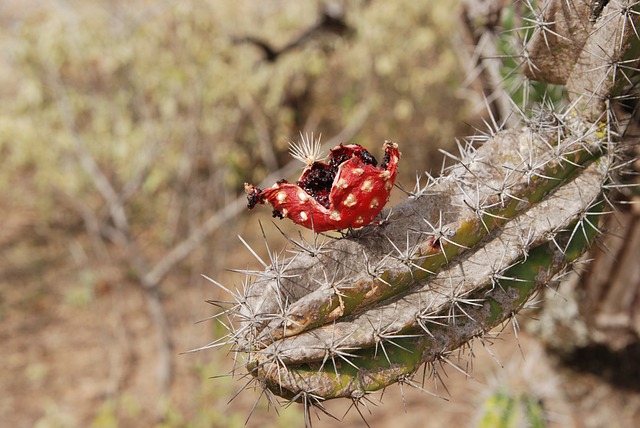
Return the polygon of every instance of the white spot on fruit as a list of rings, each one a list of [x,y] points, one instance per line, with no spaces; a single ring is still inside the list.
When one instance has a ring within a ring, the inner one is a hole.
[[[345,189],[349,186],[348,185],[347,181],[343,178],[340,178],[336,184],[336,186],[339,188]]]
[[[362,216],[358,216],[355,221],[357,225],[358,224],[363,224],[364,222],[364,220]]]
[[[298,195],[298,199],[299,197],[300,201],[304,203],[308,201],[309,200],[309,196],[305,193],[303,192],[299,192]]]
[[[367,192],[371,192],[373,189],[373,185],[371,181],[372,180],[366,180],[362,183],[361,187],[362,191]]]
[[[283,203],[286,201],[287,195],[285,192],[278,192],[276,196],[276,198],[279,203]]]
[[[330,215],[330,218],[335,221],[337,221],[341,220],[341,216],[340,216],[339,212],[335,211],[332,211]]]
[[[350,207],[356,204],[356,199],[354,195],[353,194],[349,194],[346,198],[343,203],[345,206]]]
[[[391,182],[392,181],[386,181],[385,184],[385,189],[386,191],[390,191],[391,190],[393,186]]]
[[[352,170],[352,173],[355,175],[360,176],[364,173],[364,169],[360,168],[356,168]]]
[[[387,180],[391,177],[391,173],[389,171],[385,170],[386,171],[381,172],[379,176],[381,178],[385,180]]]
[[[373,198],[371,201],[370,206],[370,208],[375,208],[379,206],[379,202],[377,198]]]
[[[300,212],[299,216],[302,221],[306,221],[308,220],[308,216],[306,212],[302,211],[303,212]]]

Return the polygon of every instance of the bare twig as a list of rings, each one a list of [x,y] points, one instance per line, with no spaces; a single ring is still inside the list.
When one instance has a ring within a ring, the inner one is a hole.
[[[124,207],[124,202],[127,198],[125,193],[118,193],[110,182],[106,175],[102,172],[77,130],[70,105],[63,84],[54,68],[49,66],[49,78],[56,95],[56,103],[62,120],[73,141],[75,150],[81,165],[92,181],[94,185],[104,199],[115,227],[111,228],[104,224],[95,224],[94,218],[85,211],[83,217],[88,225],[92,227],[97,227],[127,254],[127,258],[134,269],[144,290],[149,313],[156,330],[159,356],[157,371],[163,397],[168,396],[172,378],[172,358],[171,354],[172,344],[166,314],[162,305],[161,297],[157,288],[159,282],[149,282],[144,274],[148,269],[148,262],[140,250],[135,240],[130,235],[128,219]],[[143,165],[130,184],[128,192],[134,192],[148,172],[148,166]],[[164,413],[163,409],[158,409],[160,414]]]

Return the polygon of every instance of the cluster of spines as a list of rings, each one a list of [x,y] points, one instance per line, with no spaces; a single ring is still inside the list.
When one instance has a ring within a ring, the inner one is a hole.
[[[600,163],[599,188],[603,190],[618,189],[614,175],[628,164],[618,162],[616,149],[610,142],[617,139],[618,120],[611,109],[606,109],[597,124],[589,127],[577,118],[574,111],[585,99],[579,98],[561,114],[552,112],[527,118],[521,110],[526,128],[519,135],[531,134],[523,140],[537,142],[519,151],[520,164],[507,167],[501,183],[483,183],[481,174],[489,162],[473,144],[477,140],[488,141],[500,134],[502,126],[493,121],[487,134],[458,144],[460,154],[451,156],[457,164],[443,169],[438,179],[426,173],[426,185],[418,176],[414,190],[407,192],[408,199],[418,202],[437,193],[443,182],[452,181],[462,196],[464,206],[455,208],[470,213],[456,229],[443,219],[452,217],[445,207],[435,218],[420,217],[423,225],[406,229],[404,235],[385,236],[390,249],[386,254],[369,256],[364,250],[362,271],[370,278],[369,289],[376,287],[389,292],[370,293],[375,298],[351,307],[347,304],[355,287],[348,272],[321,270],[322,275],[314,279],[318,289],[325,289],[326,306],[317,312],[313,323],[300,319],[294,306],[300,299],[292,294],[288,282],[304,274],[289,269],[298,258],[340,257],[333,254],[335,238],[314,234],[312,241],[287,237],[292,244],[293,257],[286,259],[269,251],[271,263],[265,263],[250,249],[264,267],[264,271],[244,271],[249,277],[242,290],[234,293],[219,284],[234,297],[235,302],[211,302],[226,307],[217,316],[229,330],[226,336],[201,349],[230,345],[249,370],[247,385],[258,385],[271,401],[272,393],[305,405],[305,422],[310,423],[311,407],[326,413],[322,404],[327,398],[346,397],[353,399],[355,408],[365,405],[369,393],[393,383],[425,389],[411,380],[421,364],[427,363],[437,384],[438,366],[444,364],[467,372],[448,358],[457,347],[471,346],[473,340],[490,341],[489,329],[498,323],[510,321],[536,289],[560,275],[588,246],[598,232],[598,217],[605,213],[606,196],[591,196],[574,215],[570,224],[558,225],[540,236],[529,225],[522,228],[519,245],[522,256],[516,260],[506,257],[493,258],[485,282],[470,292],[451,278],[447,292],[440,291],[442,304],[436,306],[433,299],[424,301],[419,307],[413,327],[395,328],[393,319],[378,322],[368,317],[370,342],[353,344],[353,334],[336,335],[335,323],[349,314],[409,290],[453,264],[462,253],[469,252],[507,222],[516,223],[529,207],[582,172],[590,161]],[[301,350],[284,349],[285,338],[322,325],[326,327],[326,341],[319,340],[314,351],[307,355]],[[525,30],[544,34],[551,28],[538,12]],[[398,287],[397,278],[390,278],[387,267],[394,261],[405,267],[405,283]],[[458,343],[438,343],[443,331],[453,326],[462,332]],[[631,82],[628,62],[615,62],[605,76],[622,72],[622,78]],[[270,293],[275,303],[265,311],[254,303],[256,293]],[[634,7],[626,6],[619,10],[636,35]],[[366,239],[369,228],[346,235],[347,240]],[[510,295],[516,289],[518,294],[506,308],[497,296]],[[477,324],[487,310],[492,311],[487,325]],[[531,67],[524,44],[521,63]],[[320,391],[317,386],[328,384],[334,389]],[[478,189],[482,185],[493,190],[487,194]],[[428,246],[433,252],[423,251]]]

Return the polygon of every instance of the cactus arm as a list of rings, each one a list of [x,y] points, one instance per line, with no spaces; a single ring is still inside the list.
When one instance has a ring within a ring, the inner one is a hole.
[[[351,352],[351,364],[347,363],[335,355],[329,363],[324,362],[293,364],[287,365],[276,356],[263,353],[255,354],[256,358],[248,367],[252,374],[262,379],[271,390],[289,398],[298,396],[305,391],[326,398],[350,397],[357,398],[368,392],[375,391],[396,382],[402,382],[425,362],[432,362],[511,315],[520,308],[526,299],[540,287],[549,284],[556,274],[579,257],[590,244],[597,232],[598,214],[594,210],[588,222],[573,225],[584,229],[584,233],[574,233],[570,230],[558,234],[554,242],[548,242],[531,249],[527,259],[505,271],[505,277],[518,278],[501,280],[498,286],[491,284],[475,290],[467,299],[476,298],[483,301],[482,305],[468,307],[466,316],[457,319],[453,325],[444,326],[435,323],[429,327],[430,335],[422,333],[419,337],[403,337],[391,340],[394,345],[387,345],[388,351],[383,354],[375,346]]]
[[[609,1],[602,11],[585,43],[580,56],[570,75],[567,85],[569,97],[579,114],[586,120],[591,122],[608,121],[604,114],[609,111],[611,101],[622,94],[624,87],[631,81],[630,77],[637,69],[640,52],[640,45],[636,33],[640,19],[639,11],[640,6],[637,2],[621,1]]]
[[[406,291],[418,281],[425,279],[510,220],[529,209],[546,195],[573,178],[589,162],[599,156],[598,141],[591,131],[583,129],[578,134],[572,133],[557,149],[562,155],[549,154],[549,147],[557,138],[557,134],[549,132],[538,138],[528,129],[498,134],[474,154],[476,159],[453,169],[448,177],[426,191],[431,196],[407,201],[395,208],[387,225],[365,228],[356,238],[337,241],[329,253],[312,257],[302,253],[291,265],[289,274],[296,280],[273,278],[256,282],[254,288],[271,290],[275,293],[257,293],[251,302],[256,313],[272,313],[279,310],[282,297],[277,294],[278,290],[292,301],[286,313],[260,327],[261,333],[258,342],[264,344],[323,325]],[[339,279],[334,284],[318,283],[314,278],[328,276]],[[407,247],[407,254],[398,254],[400,247]],[[443,213],[443,207],[449,207],[449,211]]]
[[[517,271],[525,251],[546,241],[560,230],[579,220],[582,213],[587,212],[600,193],[600,184],[606,177],[605,158],[591,165],[574,181],[563,186],[547,200],[533,208],[519,219],[493,234],[482,247],[451,263],[434,277],[415,284],[411,291],[365,311],[270,345],[261,352],[265,355],[277,355],[280,362],[288,364],[323,359],[327,349],[333,348],[340,337],[340,347],[349,349],[374,345],[379,339],[380,331],[400,333],[416,328],[421,315],[449,305],[456,296],[465,296],[480,287],[506,281],[513,282],[512,289],[517,290],[521,281],[525,290],[520,297],[521,301],[529,294],[531,277],[526,276],[527,271]],[[505,272],[510,265],[519,273],[512,281]],[[523,243],[521,236],[530,234],[535,237]],[[557,211],[550,215],[551,208]],[[493,260],[495,265],[486,261]]]

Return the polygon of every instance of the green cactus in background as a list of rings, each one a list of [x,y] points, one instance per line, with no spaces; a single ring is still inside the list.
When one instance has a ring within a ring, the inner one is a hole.
[[[380,223],[352,231],[339,238],[316,236],[310,241],[292,239],[294,256],[285,259],[274,253],[262,272],[251,271],[242,291],[234,293],[236,301],[221,314],[230,320],[228,335],[202,349],[230,344],[251,377],[264,391],[309,406],[322,407],[323,400],[342,397],[359,403],[367,394],[398,382],[422,388],[411,379],[421,365],[452,364],[447,356],[515,315],[540,288],[552,285],[589,247],[599,232],[599,219],[610,210],[609,192],[617,187],[616,175],[627,166],[624,124],[614,110],[614,101],[623,100],[637,79],[637,5],[624,1],[611,2],[602,9],[569,10],[562,1],[549,1],[540,9],[529,12],[525,50],[513,59],[528,77],[566,85],[570,106],[553,110],[549,105],[532,115],[523,115],[519,129],[501,130],[459,144],[458,162],[424,184],[419,182],[406,200],[385,212]],[[481,426],[499,418],[504,426],[511,426],[515,407],[531,426],[544,426],[541,407],[527,398],[498,393],[489,398]],[[570,19],[552,26],[549,13],[558,23],[563,10],[566,16],[589,21],[590,31],[575,33]],[[570,45],[574,55],[558,55]]]
[[[533,397],[523,394],[513,394],[508,391],[503,390],[499,390],[486,398],[481,409],[482,413],[480,418],[477,423],[477,428],[511,428],[520,427],[543,428],[547,425],[544,416],[544,410],[542,404]]]

